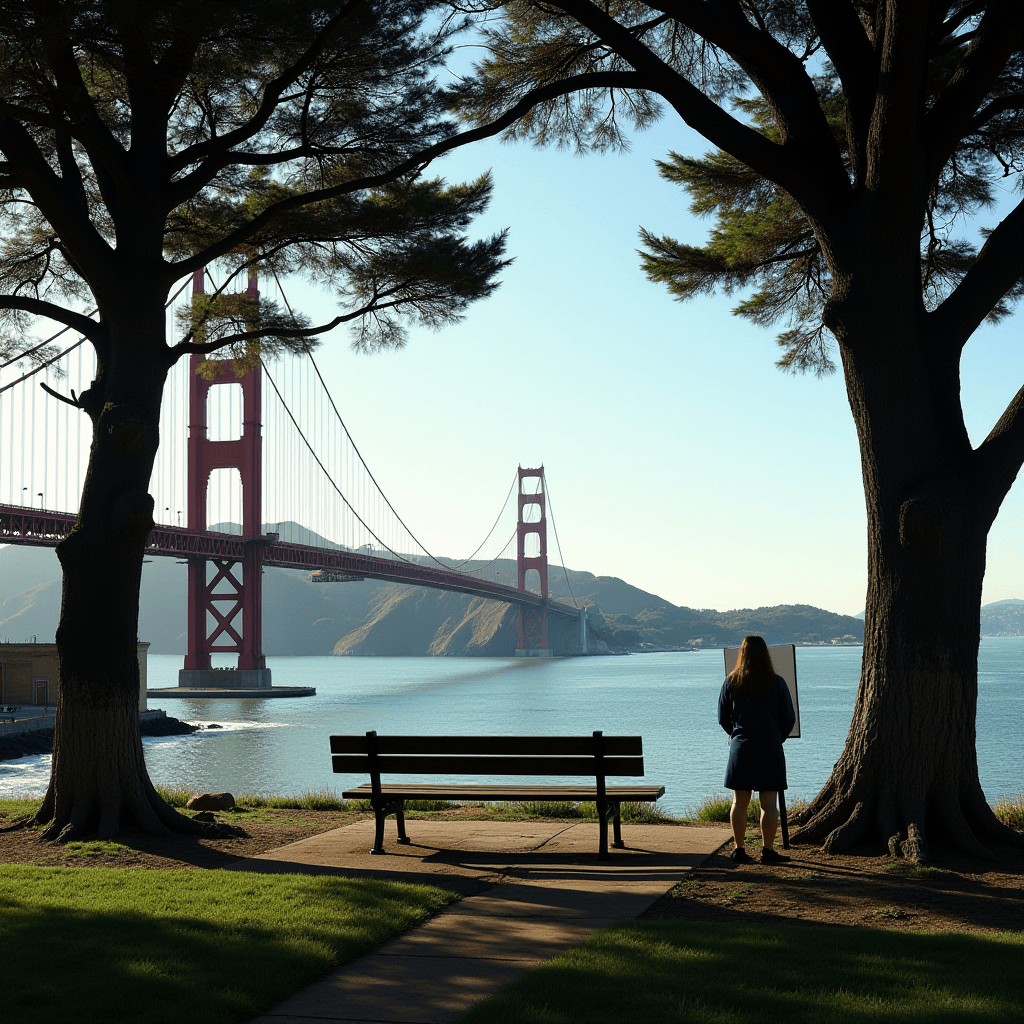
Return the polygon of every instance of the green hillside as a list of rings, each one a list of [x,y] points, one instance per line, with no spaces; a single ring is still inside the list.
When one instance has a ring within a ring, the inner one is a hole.
[[[511,656],[519,636],[515,607],[449,592],[368,581],[340,584],[311,583],[304,572],[267,567],[264,577],[264,650],[271,655],[308,655],[383,656],[388,655]],[[846,636],[862,640],[863,620],[803,605],[722,611],[678,606],[613,577],[551,567],[549,578],[550,593],[561,602],[588,607],[591,651],[616,653],[720,647],[738,643],[746,633],[759,632],[771,643],[825,643]],[[52,640],[60,607],[60,568],[52,549],[9,546],[0,550],[0,638]],[[184,654],[186,643],[186,567],[169,558],[156,558],[144,565],[139,637],[151,642],[153,653]],[[553,650],[572,654],[579,645],[578,621],[553,615],[548,626]],[[995,605],[1007,632],[1016,632],[1014,615],[1024,617],[1024,602]],[[488,565],[489,576],[504,581],[514,578],[515,562],[505,561]]]
[[[1024,600],[1016,599],[1008,599],[983,606],[981,614],[981,628],[983,636],[1018,635],[1024,634]]]

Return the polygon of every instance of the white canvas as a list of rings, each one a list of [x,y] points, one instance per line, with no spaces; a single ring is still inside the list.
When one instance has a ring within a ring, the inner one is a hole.
[[[795,659],[795,645],[778,645],[768,647],[775,673],[784,679],[788,686],[796,713],[796,722],[788,738],[800,738],[801,734],[800,723],[800,711],[798,698],[796,664]],[[738,657],[739,648],[732,648],[724,647],[725,671],[727,676],[735,667]]]

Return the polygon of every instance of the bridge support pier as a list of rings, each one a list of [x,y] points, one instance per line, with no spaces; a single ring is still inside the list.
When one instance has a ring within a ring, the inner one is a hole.
[[[543,487],[544,470],[542,466],[536,469],[518,469],[517,581],[519,591],[527,591],[527,572],[534,570],[538,572],[540,591],[543,602],[540,607],[519,605],[519,644],[515,653],[517,657],[551,657],[552,653],[548,645],[547,629],[548,621],[548,572],[546,530],[546,505]],[[526,538],[532,535],[537,537],[537,555],[526,555]],[[524,493],[524,480],[535,479],[539,482],[535,493]],[[534,507],[540,512],[535,520],[527,522],[525,511]]]
[[[195,353],[190,360],[189,434],[188,445],[188,530],[202,533],[207,530],[207,502],[210,474],[216,469],[238,469],[242,487],[242,533],[244,544],[241,561],[192,555],[188,560],[188,651],[179,678],[179,688],[212,689],[262,689],[271,687],[271,675],[262,652],[262,583],[264,539],[262,533],[262,367],[256,366],[241,377],[235,374],[232,360],[211,360]],[[217,385],[236,384],[242,386],[242,434],[237,440],[213,441],[208,438],[207,408],[209,391]],[[212,653],[237,653],[237,669],[212,668]],[[204,293],[205,271],[197,271],[193,280],[193,296]],[[258,298],[256,275],[251,271],[247,296]],[[205,376],[197,371],[205,363]]]

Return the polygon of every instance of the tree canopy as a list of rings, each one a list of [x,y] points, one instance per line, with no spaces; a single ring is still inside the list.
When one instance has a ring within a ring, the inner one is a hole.
[[[264,300],[250,305],[204,299],[201,344],[189,323],[165,357],[228,346],[235,354],[305,347],[312,336],[346,321],[355,324],[355,344],[367,349],[401,343],[406,322],[437,327],[459,318],[469,303],[490,294],[503,265],[504,235],[470,243],[464,232],[486,205],[492,188],[487,176],[460,186],[422,177],[421,170],[456,131],[436,75],[448,52],[453,27],[424,30],[424,21],[438,5],[430,0],[362,2],[159,2],[27,0],[0,4],[0,325],[8,353],[27,347],[33,317],[46,315],[87,335],[102,355],[109,341],[104,324],[129,281],[168,292],[177,280],[216,260],[227,270],[221,289],[231,291],[237,276],[256,264],[264,273],[299,274],[336,294],[343,309],[331,323],[317,326]],[[85,316],[95,306],[99,323]]]
[[[487,54],[461,92],[462,116],[484,123],[523,98],[544,91],[548,95],[505,132],[505,138],[572,147],[578,154],[628,147],[630,130],[642,130],[666,113],[666,105],[719,148],[700,159],[673,153],[658,166],[662,176],[687,188],[693,213],[715,220],[708,243],[695,247],[643,229],[643,267],[682,300],[706,294],[747,292],[735,312],[765,327],[785,320],[789,326],[779,337],[782,368],[833,371],[824,312],[832,290],[830,258],[815,230],[833,231],[855,197],[880,189],[898,154],[882,144],[889,103],[875,103],[888,32],[891,42],[896,13],[919,19],[914,102],[923,128],[914,143],[927,149],[916,174],[906,168],[905,201],[921,218],[921,290],[924,309],[936,313],[978,261],[991,233],[983,218],[1007,191],[1020,191],[1024,159],[1024,61],[1018,5],[1011,2],[885,2],[881,0],[731,0],[714,4],[693,0],[658,4],[569,2],[479,5],[501,15],[483,28]],[[976,284],[980,272],[933,321],[940,323],[957,307],[978,306],[968,326],[1005,317],[1024,292],[1019,239],[1024,216],[1018,207],[985,250],[987,275],[998,275],[988,289]]]

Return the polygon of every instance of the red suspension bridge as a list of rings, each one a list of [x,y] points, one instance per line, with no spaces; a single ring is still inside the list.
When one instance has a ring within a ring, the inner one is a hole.
[[[443,589],[519,606],[519,656],[549,656],[548,615],[579,618],[582,650],[586,652],[586,610],[549,597],[547,527],[551,513],[544,469],[519,469],[492,529],[468,559],[458,562],[438,558],[424,547],[389,503],[355,445],[311,354],[256,367],[239,378],[230,362],[193,355],[172,369],[166,387],[160,427],[161,445],[150,486],[157,504],[146,553],[188,562],[188,648],[180,681],[183,686],[213,685],[212,654],[237,654],[236,686],[259,688],[271,685],[262,647],[262,569],[266,565],[311,571],[313,580],[326,582],[372,579]],[[0,543],[54,547],[74,526],[91,431],[81,412],[53,397],[53,391],[85,390],[96,370],[90,346],[79,338],[24,372],[12,362],[0,367]],[[183,287],[169,305],[170,322],[180,321],[190,298]],[[204,293],[209,272],[199,271],[192,280],[192,295]],[[253,274],[247,294],[259,295]],[[517,579],[506,579],[514,557]]]

